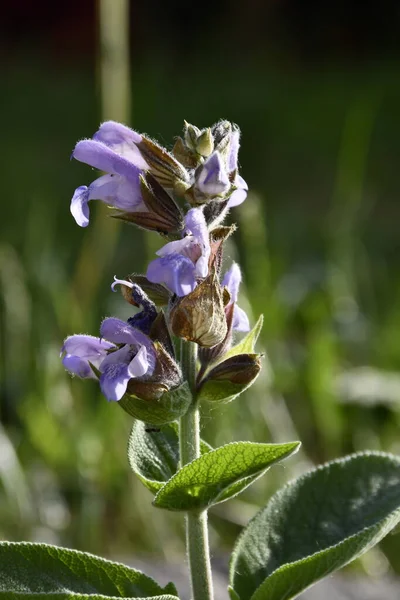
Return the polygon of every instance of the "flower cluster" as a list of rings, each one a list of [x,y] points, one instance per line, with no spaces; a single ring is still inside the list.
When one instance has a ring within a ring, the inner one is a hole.
[[[197,384],[200,391],[204,380],[211,381],[213,371],[245,387],[251,384],[260,370],[259,355],[250,355],[235,362],[230,359],[228,372],[224,367],[224,356],[231,346],[235,331],[246,332],[250,329],[248,316],[237,304],[241,274],[239,266],[234,263],[224,272],[222,267],[224,241],[236,228],[222,225],[229,209],[242,203],[247,196],[247,185],[238,172],[239,128],[226,121],[220,121],[210,128],[200,129],[185,122],[183,137],[178,137],[171,153],[150,139],[119,123],[109,121],[102,124],[93,137],[77,142],[72,157],[106,173],[90,184],[76,188],[71,203],[71,212],[78,225],[85,227],[90,223],[89,200],[102,200],[112,208],[111,216],[161,234],[166,242],[148,266],[146,274],[116,279],[111,286],[114,291],[119,285],[125,299],[140,310],[125,322],[115,318],[108,318],[102,321],[99,338],[88,335],[72,335],[65,340],[62,350],[63,363],[67,370],[80,377],[98,379],[102,392],[108,400],[120,401],[128,399],[155,400],[176,398],[176,390],[185,385],[172,340],[178,338],[196,343],[200,347],[199,360],[201,364]]]

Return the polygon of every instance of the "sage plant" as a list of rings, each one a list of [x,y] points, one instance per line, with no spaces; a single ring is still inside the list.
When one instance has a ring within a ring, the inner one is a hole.
[[[101,200],[111,208],[111,216],[160,235],[161,246],[143,274],[131,274],[117,273],[109,291],[121,290],[122,300],[132,305],[132,315],[126,322],[114,316],[103,319],[97,336],[78,333],[66,338],[60,352],[65,369],[79,378],[96,380],[112,411],[119,405],[133,422],[128,447],[129,464],[133,472],[152,494],[154,507],[185,514],[187,558],[193,600],[212,600],[213,590],[207,523],[207,509],[237,495],[268,471],[270,467],[296,453],[301,443],[232,442],[215,449],[200,439],[200,416],[203,405],[240,401],[240,395],[254,383],[262,366],[262,355],[254,349],[262,326],[262,316],[252,328],[247,315],[239,305],[240,265],[224,261],[224,244],[237,228],[225,222],[230,210],[246,201],[247,185],[238,171],[239,127],[223,120],[203,130],[185,122],[184,131],[170,151],[124,125],[110,121],[102,124],[93,137],[77,143],[72,157],[106,173],[89,184],[76,188],[70,210],[79,227],[90,225],[89,201]],[[285,486],[269,499],[241,533],[232,554],[228,589],[232,600],[289,600],[323,577],[353,560],[379,541],[400,519],[400,458],[380,452],[362,452],[333,461],[308,472]],[[62,599],[153,598],[175,600],[180,596],[173,582],[163,587],[139,571],[85,553],[42,544],[0,543],[0,598],[37,598]]]

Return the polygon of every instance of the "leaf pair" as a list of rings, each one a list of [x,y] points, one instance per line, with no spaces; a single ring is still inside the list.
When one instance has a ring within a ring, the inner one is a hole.
[[[266,472],[270,466],[296,452],[301,445],[297,442],[282,444],[262,444],[247,442],[234,442],[214,450],[203,441],[201,445],[201,457],[179,469],[179,443],[177,425],[166,425],[160,432],[147,432],[144,423],[137,421],[133,427],[129,443],[128,454],[132,469],[146,487],[156,495],[153,503],[157,507],[175,511],[199,511],[217,503],[222,502],[238,494]]]

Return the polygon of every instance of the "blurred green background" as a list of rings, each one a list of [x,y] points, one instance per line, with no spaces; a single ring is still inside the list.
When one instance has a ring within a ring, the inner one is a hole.
[[[151,4],[112,0],[61,3],[17,1],[2,9],[0,52],[1,68],[1,154],[3,188],[0,228],[0,538],[51,542],[114,557],[131,553],[180,560],[184,551],[183,518],[151,508],[151,496],[131,474],[125,457],[130,418],[116,405],[107,404],[94,383],[72,379],[63,371],[58,354],[63,338],[72,333],[97,334],[100,320],[106,315],[129,316],[129,307],[109,290],[113,276],[143,271],[161,240],[106,218],[104,207],[93,203],[91,225],[85,230],[76,226],[68,210],[74,187],[92,181],[95,175],[87,166],[68,160],[77,139],[91,136],[103,119],[117,118],[171,146],[185,119],[203,128],[223,117],[239,124],[242,130],[241,167],[251,191],[245,204],[232,211],[231,219],[240,226],[235,244],[228,247],[228,255],[241,263],[245,275],[241,303],[255,319],[262,312],[266,318],[259,349],[266,352],[263,374],[248,393],[230,406],[204,409],[203,437],[213,445],[245,438],[260,442],[302,439],[303,452],[269,474],[239,498],[210,511],[212,553],[226,553],[243,525],[278,486],[311,465],[357,450],[376,449],[400,453],[400,305],[399,244],[400,87],[399,6],[394,0],[380,3],[238,0],[196,3],[154,0]],[[389,535],[380,548],[367,555],[359,567],[373,576],[400,570],[400,539]]]

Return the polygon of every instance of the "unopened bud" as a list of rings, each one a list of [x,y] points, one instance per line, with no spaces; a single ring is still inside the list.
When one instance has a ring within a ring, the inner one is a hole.
[[[199,389],[199,399],[214,402],[229,402],[239,395],[253,383],[259,374],[261,369],[261,355],[257,354],[242,354],[231,357],[220,363],[210,370],[200,384]]]
[[[204,157],[210,156],[214,149],[214,141],[212,133],[210,128],[206,128],[198,137],[195,150],[196,149],[197,153]]]
[[[184,120],[184,140],[187,147],[192,150],[196,151],[198,137],[199,137],[201,133],[200,129],[193,125],[192,125]]]
[[[225,160],[227,159],[229,153],[231,136],[232,132],[232,124],[228,121],[221,121],[212,126],[212,134],[213,134],[215,150],[218,150]]]
[[[227,333],[227,325],[224,306],[223,292],[215,272],[198,284],[194,291],[179,299],[171,311],[170,316],[170,320],[172,331],[175,335],[189,341],[193,341],[201,346],[212,347],[223,341]]]
[[[261,365],[260,354],[239,354],[221,362],[210,371],[207,377],[208,380],[220,381],[225,380],[229,381],[232,383],[248,385],[254,381],[261,369]]]

